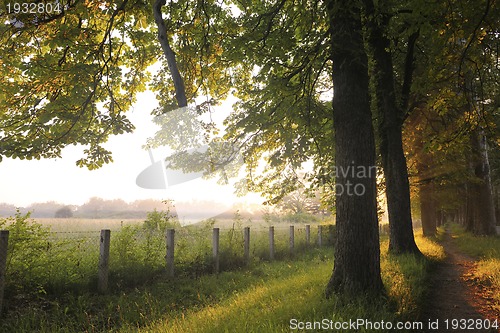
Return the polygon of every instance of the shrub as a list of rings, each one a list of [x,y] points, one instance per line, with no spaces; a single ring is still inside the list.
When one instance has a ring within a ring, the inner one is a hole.
[[[163,211],[159,211],[155,209],[153,211],[148,213],[143,225],[143,229],[150,231],[159,231],[164,233],[167,228],[176,228],[180,227],[180,224],[176,218],[170,213],[170,209]]]
[[[17,209],[14,217],[0,219],[0,229],[4,229],[9,230],[9,237],[8,248],[6,286],[7,292],[25,293],[29,293],[34,290],[44,292],[43,286],[47,279],[47,250],[51,245],[48,239],[49,233],[49,229],[37,223],[30,218],[31,212],[23,214]]]
[[[73,217],[73,212],[70,206],[64,206],[56,211],[55,214],[55,218],[69,218]]]

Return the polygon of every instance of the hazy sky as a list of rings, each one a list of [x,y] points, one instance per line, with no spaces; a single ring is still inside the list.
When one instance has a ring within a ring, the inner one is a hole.
[[[105,144],[106,148],[112,151],[114,162],[104,166],[100,169],[91,171],[76,166],[75,162],[83,156],[83,148],[72,146],[65,148],[61,159],[47,159],[38,161],[4,159],[0,164],[0,201],[21,206],[26,206],[34,202],[56,201],[67,204],[82,204],[93,196],[109,199],[119,198],[129,202],[134,200],[151,198],[160,199],[170,198],[184,201],[197,200],[212,200],[217,199],[228,203],[237,200],[229,186],[224,187],[216,186],[214,181],[195,180],[163,190],[153,190],[143,189],[136,185],[136,178],[139,173],[151,164],[148,152],[142,148],[147,138],[153,136],[157,129],[150,112],[158,105],[152,92],[145,92],[140,95],[134,108],[127,113],[130,120],[136,127],[134,133],[114,136]],[[154,150],[155,160],[164,159],[170,152],[166,148]],[[223,117],[227,114],[230,102],[216,110],[215,116],[219,115]],[[252,196],[254,202],[258,196]]]

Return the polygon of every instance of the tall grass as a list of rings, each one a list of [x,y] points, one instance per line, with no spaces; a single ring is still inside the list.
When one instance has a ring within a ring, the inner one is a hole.
[[[388,240],[383,236],[381,246],[381,269],[383,273],[382,277],[387,289],[389,298],[394,303],[397,313],[412,318],[418,318],[423,304],[422,303],[428,289],[428,281],[430,266],[435,262],[442,261],[445,257],[444,248],[435,240],[424,237],[420,232],[415,235],[415,240],[421,252],[425,255],[425,259],[416,257],[412,255],[399,255],[395,256],[388,253]]]

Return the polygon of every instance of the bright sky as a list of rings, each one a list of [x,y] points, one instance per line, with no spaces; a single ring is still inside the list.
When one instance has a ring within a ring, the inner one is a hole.
[[[104,146],[113,153],[114,163],[105,165],[100,169],[91,171],[76,166],[75,162],[83,156],[83,148],[72,146],[66,148],[63,152],[61,159],[47,159],[38,161],[4,159],[0,164],[0,201],[18,206],[26,206],[34,202],[54,201],[66,204],[84,204],[91,196],[96,196],[106,199],[115,199],[119,198],[129,202],[139,199],[164,199],[169,198],[182,201],[202,200],[218,200],[227,203],[244,200],[233,195],[231,186],[217,186],[214,181],[198,179],[162,190],[143,189],[136,185],[136,176],[151,164],[148,152],[142,148],[148,137],[152,137],[158,128],[153,122],[150,113],[157,105],[155,97],[151,91],[140,94],[134,108],[127,115],[136,128],[135,132],[112,137]],[[217,109],[213,116],[222,119],[228,114],[232,103],[228,101]],[[169,155],[169,151],[164,148],[155,150],[153,154],[155,160],[160,160]],[[258,195],[253,195],[245,199],[253,202],[260,201]]]

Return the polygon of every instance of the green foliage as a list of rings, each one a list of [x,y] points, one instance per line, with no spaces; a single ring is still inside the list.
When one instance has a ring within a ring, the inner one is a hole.
[[[112,238],[110,249],[110,257],[114,259],[110,261],[110,281],[112,281],[112,288],[120,289],[129,286],[141,285],[159,273],[163,268],[165,264],[165,256],[166,250],[165,237],[165,233],[155,229],[150,229],[140,226],[127,225],[122,227]]]
[[[179,228],[180,224],[176,217],[175,217],[170,213],[170,209],[168,206],[167,209],[159,211],[155,208],[153,211],[148,213],[143,225],[143,229],[150,231],[158,231],[164,234],[167,228]]]
[[[422,6],[419,1],[409,3],[423,10],[422,14],[415,10],[411,15],[413,23],[419,15],[420,36],[416,44],[425,55],[416,57],[414,80],[412,86],[412,96],[415,100],[413,112],[407,119],[404,137],[408,145],[409,165],[419,166],[419,159],[428,171],[409,170],[421,179],[432,179],[437,189],[436,202],[444,202],[443,209],[457,209],[461,204],[463,194],[456,194],[464,179],[476,181],[469,164],[472,157],[470,136],[477,128],[488,128],[487,132],[490,142],[496,142],[498,135],[498,105],[494,102],[500,88],[498,80],[499,69],[497,65],[498,53],[498,28],[500,15],[497,6],[489,1],[476,2],[465,0],[447,4],[437,3],[433,6]],[[491,144],[492,149],[498,150],[497,144]],[[402,67],[403,58],[398,59]],[[406,24],[402,19],[400,24]]]
[[[26,297],[27,301],[43,296],[48,293],[55,294],[72,290],[80,290],[88,285],[91,278],[95,273],[98,255],[98,241],[93,245],[89,245],[87,238],[59,238],[51,233],[50,229],[30,219],[30,211],[23,216],[18,210],[15,216],[0,220],[0,228],[5,228],[10,231],[9,240],[6,287],[7,297],[22,294]]]
[[[238,209],[234,214],[232,227],[228,230],[222,230],[222,234],[220,236],[220,270],[228,270],[237,268],[245,264],[243,256],[244,250],[244,242],[243,219]]]
[[[61,149],[67,145],[79,143],[86,146],[85,157],[77,161],[77,165],[94,169],[112,161],[111,153],[102,146],[109,136],[132,131],[134,127],[124,115],[135,100],[137,92],[143,91],[149,76],[147,67],[155,61],[158,49],[152,29],[133,29],[137,18],[145,18],[150,9],[144,4],[124,2],[113,6],[97,0],[93,1],[68,3],[60,13],[12,13],[2,10],[0,14],[0,54],[1,62],[0,71],[4,80],[0,89],[0,122],[2,130],[0,156],[25,159],[52,157],[60,157]]]
[[[209,219],[200,226],[187,226],[180,230],[176,230],[176,255],[175,253],[176,266],[180,271],[180,273],[189,276],[198,276],[212,271],[212,232],[215,221],[214,219]]]
[[[9,230],[9,239],[7,264],[6,268],[8,272],[6,283],[8,292],[19,293],[44,293],[44,284],[47,278],[46,264],[50,259],[47,254],[47,250],[51,245],[48,239],[49,233],[48,229],[30,219],[30,212],[23,215],[18,209],[14,217],[0,219],[0,229],[4,229]]]
[[[351,300],[349,304],[339,299],[326,300],[323,296],[324,282],[331,273],[333,251],[331,246],[298,251],[292,260],[285,254],[288,250],[288,228],[276,228],[277,247],[281,247],[279,258],[288,258],[283,261],[267,262],[267,254],[268,239],[267,228],[259,231],[252,228],[252,263],[244,268],[236,268],[243,252],[232,253],[229,259],[235,261],[218,275],[206,274],[211,272],[211,233],[215,220],[210,220],[200,226],[191,226],[176,230],[176,240],[185,245],[176,252],[176,279],[168,279],[142,260],[147,257],[143,226],[122,227],[120,231],[112,233],[110,294],[97,296],[87,281],[95,275],[99,241],[96,233],[92,244],[71,239],[52,240],[50,256],[57,255],[44,265],[56,279],[64,275],[71,278],[73,282],[86,280],[88,284],[69,289],[70,285],[60,285],[56,295],[53,288],[47,289],[47,294],[39,293],[28,303],[24,297],[22,303],[14,302],[10,291],[7,300],[10,305],[0,325],[0,331],[39,332],[111,331],[124,332],[185,331],[187,327],[208,332],[224,330],[235,331],[289,331],[288,323],[291,318],[300,317],[306,320],[324,319],[345,320],[363,317],[375,320],[415,320],[426,288],[428,261],[416,260],[413,256],[395,257],[387,254],[387,240],[382,241],[382,265],[383,279],[388,291],[389,301]],[[233,230],[221,230],[221,250],[231,248],[239,251],[241,218],[235,213]],[[431,240],[418,236],[417,243],[427,257],[439,260],[445,257],[442,248]],[[163,265],[163,258],[153,259],[155,253],[150,246],[149,264]],[[27,226],[25,216],[19,216],[19,230]],[[76,264],[90,268],[87,276],[84,269],[69,269]],[[296,242],[303,238],[303,231],[296,229]],[[82,252],[90,247],[96,251],[84,252],[89,261],[83,260]],[[311,243],[316,242],[315,232],[311,232]],[[56,252],[56,246],[66,245]],[[230,239],[232,246],[224,245]],[[156,253],[163,255],[165,248]],[[195,263],[194,258],[205,260]],[[160,232],[157,237],[165,237]]]
[[[73,212],[71,208],[72,207],[66,206],[61,208],[56,211],[54,217],[59,218],[69,218],[73,217]]]
[[[228,56],[239,58],[237,69],[243,69],[235,75],[235,95],[241,100],[235,106],[235,110],[227,120],[228,129],[226,138],[240,141],[247,164],[247,184],[251,190],[265,193],[269,203],[275,203],[298,187],[299,178],[296,173],[302,163],[314,158],[315,168],[310,178],[318,181],[321,175],[326,176],[333,160],[331,99],[329,95],[332,89],[331,76],[330,49],[328,35],[328,20],[324,2],[299,1],[299,3],[258,1],[247,7],[242,6],[242,12],[238,18],[241,26],[241,35],[231,41],[235,44],[245,44],[245,49],[235,47],[227,51]],[[257,173],[262,158],[267,164],[264,172]]]
[[[288,213],[281,217],[282,221],[295,224],[296,223],[304,224],[317,223],[320,221],[320,217],[309,213],[303,212],[301,213]]]

